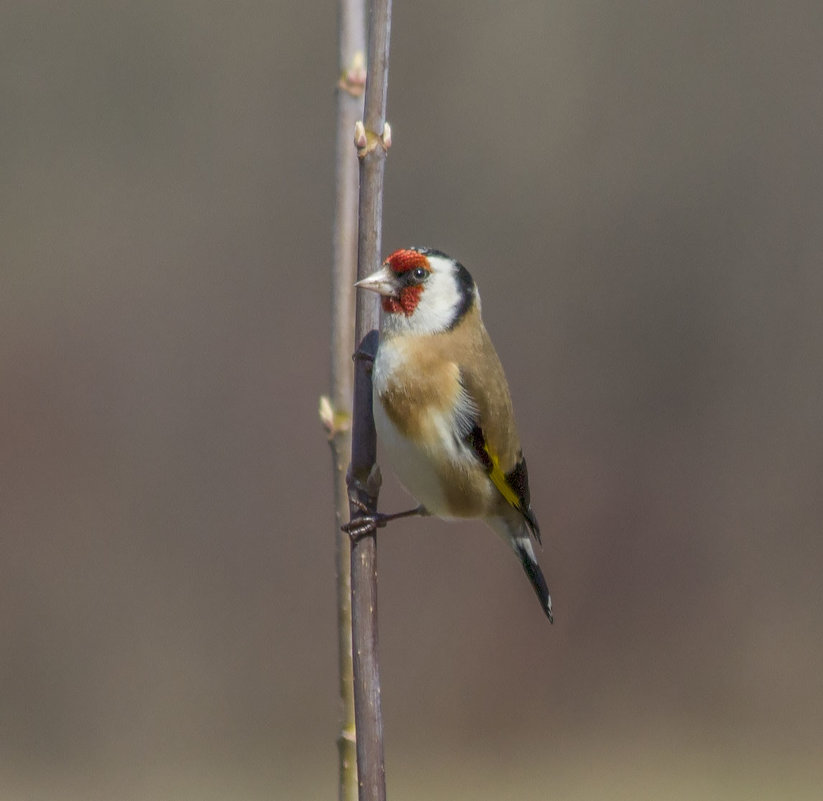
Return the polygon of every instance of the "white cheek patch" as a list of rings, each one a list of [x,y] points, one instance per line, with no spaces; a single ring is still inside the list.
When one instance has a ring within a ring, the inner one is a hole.
[[[384,314],[383,328],[393,333],[412,333],[425,334],[441,332],[449,328],[454,321],[454,317],[461,305],[462,299],[459,286],[454,274],[454,265],[450,260],[431,255],[429,259],[431,272],[423,287],[418,304],[413,314],[408,317],[402,313]]]

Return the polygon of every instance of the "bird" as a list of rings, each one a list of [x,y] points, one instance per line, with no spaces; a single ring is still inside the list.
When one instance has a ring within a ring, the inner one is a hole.
[[[474,279],[461,263],[435,248],[411,247],[392,252],[375,272],[354,284],[358,289],[378,292],[382,309],[379,344],[372,365],[373,415],[378,438],[399,480],[419,504],[414,509],[390,515],[380,513],[354,520],[346,528],[350,534],[358,529],[358,521],[372,527],[400,517],[429,514],[445,519],[481,518],[516,554],[550,623],[554,621],[551,596],[531,541],[541,542],[540,528],[531,504],[527,467],[517,432],[509,388],[500,360],[482,320],[480,295]]]

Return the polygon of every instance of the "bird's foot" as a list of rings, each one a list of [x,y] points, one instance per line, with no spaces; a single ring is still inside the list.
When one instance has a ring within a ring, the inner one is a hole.
[[[341,530],[348,533],[353,542],[376,530],[379,516],[375,509],[377,498],[382,481],[382,477],[378,465],[374,464],[365,482],[354,476],[350,467],[347,477],[348,498],[351,508],[358,510],[360,514],[352,517],[348,523],[341,526]]]
[[[342,530],[349,534],[351,540],[355,542],[364,536],[375,532],[379,528],[385,527],[387,523],[397,519],[414,516],[424,516],[430,513],[421,505],[409,510],[397,513],[387,514],[376,512],[371,512],[368,507],[357,499],[349,498],[354,506],[363,513],[355,517],[348,523],[341,526]]]
[[[351,505],[365,513],[370,513],[376,505],[377,499],[382,483],[382,475],[378,464],[373,464],[368,475],[364,480],[353,474],[350,464],[346,478],[348,499]]]
[[[351,519],[348,523],[341,526],[341,530],[348,534],[352,543],[356,542],[363,537],[375,532],[377,528],[385,526],[386,522],[383,518],[386,516],[379,513],[368,513],[364,508],[360,510],[364,513]]]
[[[352,357],[354,363],[363,362],[367,372],[371,372],[376,355],[378,346],[379,336],[377,330],[372,330],[362,339]]]
[[[361,350],[356,350],[352,355],[352,360],[356,362],[361,361],[365,362],[368,364],[373,364],[375,357],[374,355],[368,352]]]
[[[387,523],[400,518],[430,514],[422,505],[406,511],[390,514],[381,513],[376,511],[377,498],[382,481],[382,477],[378,466],[374,464],[367,479],[363,481],[354,476],[350,470],[347,476],[348,497],[351,507],[361,512],[340,528],[349,535],[353,543],[380,528],[385,527]]]

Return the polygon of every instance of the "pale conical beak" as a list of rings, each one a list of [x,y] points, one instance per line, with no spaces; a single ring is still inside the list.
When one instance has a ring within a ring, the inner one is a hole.
[[[396,296],[397,292],[397,285],[396,278],[388,266],[384,266],[370,275],[354,284],[355,287],[376,292],[383,296]]]

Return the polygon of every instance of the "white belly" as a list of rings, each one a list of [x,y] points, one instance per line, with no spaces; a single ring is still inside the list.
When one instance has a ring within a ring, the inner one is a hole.
[[[375,391],[373,406],[375,425],[378,437],[392,468],[407,491],[431,513],[440,516],[447,516],[447,505],[433,464],[427,452],[400,433],[386,414]]]

